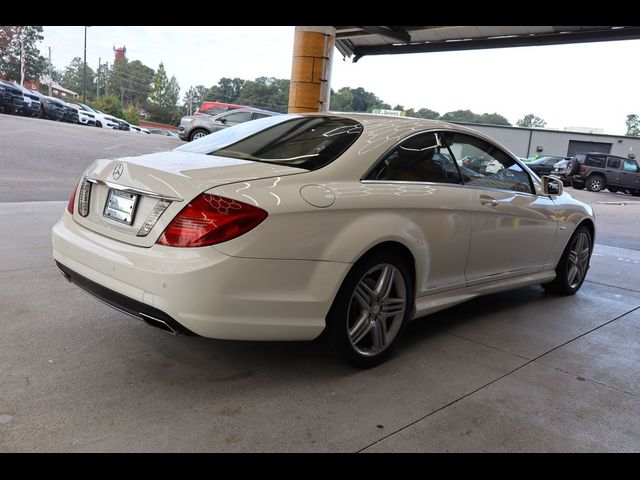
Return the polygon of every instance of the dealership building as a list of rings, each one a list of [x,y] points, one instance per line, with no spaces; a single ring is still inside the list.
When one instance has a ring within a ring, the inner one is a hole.
[[[458,122],[454,122],[485,134],[501,143],[517,156],[526,158],[533,155],[566,156],[571,156],[581,152],[600,152],[634,159],[640,152],[640,137],[608,135],[604,134],[534,128],[527,128]]]

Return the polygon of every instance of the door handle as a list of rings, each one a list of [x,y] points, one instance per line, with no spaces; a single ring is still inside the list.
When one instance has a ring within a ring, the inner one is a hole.
[[[484,205],[497,206],[499,202],[495,199],[487,195],[480,195],[479,198],[480,203]]]

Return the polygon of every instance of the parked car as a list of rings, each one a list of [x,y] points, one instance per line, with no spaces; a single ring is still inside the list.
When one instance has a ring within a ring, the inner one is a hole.
[[[86,109],[83,105],[79,103],[69,102],[71,106],[78,109],[79,119],[80,124],[92,126],[96,126],[96,113],[92,111]]]
[[[15,85],[9,82],[0,79],[0,108],[4,113],[16,114],[21,112],[24,108],[26,104],[21,90]]]
[[[130,124],[126,121],[122,119],[115,117],[113,117],[116,122],[118,125],[118,130],[129,131],[130,129]]]
[[[40,102],[40,98],[28,89],[22,86],[17,84],[12,84],[16,87],[22,92],[24,104],[21,113],[26,116],[35,117],[40,116],[41,106]]]
[[[580,189],[586,188],[590,191],[598,192],[605,188],[612,192],[624,191],[640,197],[640,169],[637,160],[602,153],[601,152],[576,154],[569,175],[573,188]]]
[[[63,121],[70,123],[79,123],[80,121],[79,111],[78,108],[73,106],[65,101],[59,100],[62,102],[64,109]]]
[[[200,115],[204,114],[209,115],[216,115],[231,110],[237,109],[248,108],[248,107],[240,105],[226,103],[215,101],[205,101],[194,115]]]
[[[568,171],[570,163],[573,159],[573,157],[568,157],[564,159],[557,162],[553,167],[551,174],[556,177],[560,178],[563,183],[563,186],[571,185],[571,181],[568,174]]]
[[[58,121],[62,121],[65,114],[65,108],[64,103],[60,100],[56,98],[47,96],[39,93],[32,90],[32,94],[33,93],[40,98],[41,108],[41,118],[44,118]]]
[[[147,129],[139,126],[131,125],[130,126],[131,132],[137,133],[141,133],[150,134],[151,132]]]
[[[251,108],[242,108],[233,110],[213,116],[188,116],[182,117],[178,130],[178,135],[182,140],[189,141],[196,140],[217,131],[248,121],[280,114],[275,112]]]
[[[551,292],[570,295],[579,290],[588,271],[595,230],[592,208],[563,191],[562,184],[550,177],[537,178],[507,150],[488,137],[466,127],[434,121],[350,113],[275,115],[230,127],[170,151],[116,159],[97,159],[83,172],[63,214],[52,230],[53,257],[66,278],[106,303],[165,331],[225,339],[258,340],[312,340],[326,330],[327,338],[350,364],[368,368],[386,360],[408,321],[482,295],[538,283]],[[436,154],[448,154],[459,165],[464,152],[479,152],[502,165],[498,173],[474,176],[462,183],[460,174],[450,176]],[[514,178],[524,191],[512,188]]]
[[[118,124],[113,117],[89,106],[85,104],[81,103],[77,103],[82,109],[86,111],[94,114],[95,120],[95,126],[101,128],[111,128],[116,129],[118,128]]]
[[[552,156],[543,156],[534,160],[527,162],[527,166],[535,173],[539,176],[550,175],[554,169],[554,166],[559,162],[566,159],[566,157]]]

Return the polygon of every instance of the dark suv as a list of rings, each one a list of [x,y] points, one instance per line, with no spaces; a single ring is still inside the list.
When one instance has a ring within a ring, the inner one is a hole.
[[[579,153],[569,162],[568,172],[573,188],[582,189],[586,186],[589,191],[597,192],[605,188],[612,192],[624,191],[640,197],[640,167],[635,159],[626,158],[596,152],[592,153]]]

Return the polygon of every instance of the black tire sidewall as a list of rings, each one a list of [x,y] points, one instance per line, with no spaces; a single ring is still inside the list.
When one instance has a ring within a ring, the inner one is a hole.
[[[561,292],[569,295],[573,294],[579,290],[586,279],[586,275],[589,268],[589,263],[587,266],[587,270],[580,283],[574,289],[569,285],[568,276],[568,271],[569,253],[573,244],[574,240],[579,233],[584,232],[587,234],[590,242],[589,249],[590,247],[590,258],[593,253],[593,239],[590,230],[585,226],[581,224],[574,232],[566,246],[560,261],[556,270],[557,279],[556,277],[557,284]]]
[[[606,186],[606,183],[604,179],[605,178],[600,175],[591,175],[587,180],[586,184],[589,191],[596,192],[602,191]],[[593,189],[592,186],[592,182],[596,179],[600,180],[601,184],[599,189]]]
[[[375,252],[364,257],[353,266],[343,282],[335,298],[327,317],[327,332],[329,340],[332,346],[345,361],[356,368],[370,368],[383,362],[390,356],[397,345],[413,312],[414,300],[414,288],[412,275],[405,261],[398,255],[392,252]],[[348,337],[347,322],[347,312],[353,291],[360,280],[369,270],[375,266],[384,263],[391,264],[397,268],[401,273],[405,282],[407,303],[403,320],[397,335],[384,351],[374,356],[365,356],[357,352],[353,347]]]
[[[196,139],[194,138],[196,134],[202,132],[206,134],[204,135],[208,135],[210,133],[206,130],[201,128],[198,128],[196,129],[190,133],[189,137],[190,141],[194,141]]]

